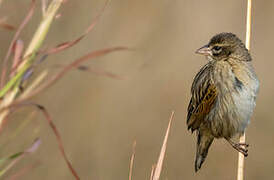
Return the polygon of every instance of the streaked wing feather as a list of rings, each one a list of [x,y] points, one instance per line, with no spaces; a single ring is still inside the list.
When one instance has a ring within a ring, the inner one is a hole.
[[[191,91],[192,95],[188,108],[187,124],[188,128],[192,130],[193,131],[199,128],[200,125],[204,120],[206,116],[211,110],[216,100],[217,95],[217,91],[216,87],[210,77],[211,73],[211,68],[210,64],[206,64],[200,71],[196,76],[192,85]]]

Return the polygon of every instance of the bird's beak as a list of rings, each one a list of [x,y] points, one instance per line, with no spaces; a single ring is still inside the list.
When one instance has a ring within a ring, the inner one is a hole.
[[[212,55],[211,49],[207,46],[209,45],[206,45],[202,47],[195,51],[197,52],[194,53],[203,55],[208,56]]]

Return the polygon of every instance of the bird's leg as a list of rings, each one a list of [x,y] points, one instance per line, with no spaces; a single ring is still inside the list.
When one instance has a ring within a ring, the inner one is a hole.
[[[248,156],[248,152],[247,148],[249,145],[245,143],[236,143],[234,142],[230,139],[226,138],[226,139],[233,148],[237,150],[237,151],[242,153],[245,157]]]

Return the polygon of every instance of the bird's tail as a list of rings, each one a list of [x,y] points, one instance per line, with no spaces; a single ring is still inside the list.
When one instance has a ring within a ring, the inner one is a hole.
[[[197,137],[197,148],[196,153],[195,168],[195,172],[197,172],[201,167],[207,156],[208,152],[208,150],[214,139],[215,138],[211,135],[207,133],[203,133],[199,131],[196,132],[198,132]]]

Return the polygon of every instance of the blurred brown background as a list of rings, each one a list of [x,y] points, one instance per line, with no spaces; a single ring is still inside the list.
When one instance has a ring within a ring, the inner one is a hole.
[[[213,143],[206,161],[201,170],[195,175],[194,170],[194,164],[196,137],[186,130],[186,111],[190,95],[190,87],[194,76],[202,65],[207,62],[204,58],[194,54],[195,50],[208,42],[209,38],[219,32],[234,32],[244,41],[245,35],[246,1],[233,0],[227,1],[212,0],[208,1],[186,0],[113,0],[109,4],[95,29],[82,41],[76,46],[57,55],[50,56],[40,69],[52,67],[56,62],[65,64],[92,50],[119,45],[135,48],[135,51],[126,51],[114,53],[87,63],[94,68],[106,70],[124,76],[125,80],[118,80],[83,72],[74,71],[70,73],[53,87],[41,94],[35,100],[45,106],[51,114],[61,134],[66,152],[82,179],[111,180],[120,180],[128,178],[129,159],[131,155],[133,140],[137,141],[136,153],[133,176],[134,180],[149,179],[151,167],[157,160],[171,110],[175,110],[175,118],[173,122],[161,178],[165,180],[190,179],[236,179],[238,153],[224,140],[218,140]],[[274,1],[253,1],[253,9],[251,50],[254,65],[261,82],[261,86],[256,109],[247,133],[247,140],[250,145],[245,171],[247,180],[264,179],[273,179],[274,158],[273,153],[274,146],[272,142],[274,133],[273,110],[274,103],[273,62]],[[11,170],[8,175],[15,173],[23,167],[32,163],[40,164],[21,178],[25,180],[35,179],[44,180],[68,180],[73,179],[60,153],[54,136],[43,116],[39,114],[21,133],[0,151],[1,156],[17,152],[29,146],[35,137],[41,137],[42,145],[36,153],[27,157]],[[104,0],[86,0],[76,1],[68,0],[60,10],[62,17],[55,21],[43,47],[50,47],[62,42],[73,39],[80,35],[104,5]],[[4,0],[0,10],[0,16],[9,16],[8,22],[18,26],[27,11],[30,1]],[[25,43],[29,42],[41,17],[41,5],[39,1],[34,17],[23,33],[22,38]],[[28,117],[29,109],[13,116],[1,138],[1,143],[17,127],[20,120]],[[2,60],[14,32],[12,32],[0,29],[0,56]]]

